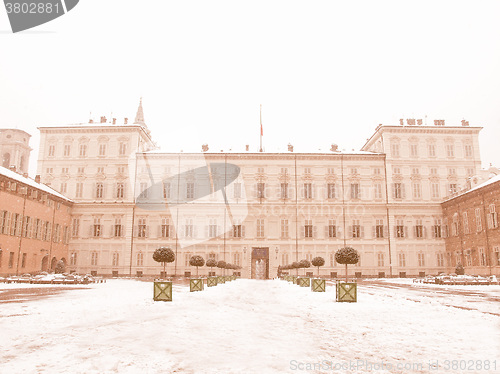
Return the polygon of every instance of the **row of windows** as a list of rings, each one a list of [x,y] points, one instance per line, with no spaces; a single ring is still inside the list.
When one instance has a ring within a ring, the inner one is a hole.
[[[186,238],[199,238],[198,225],[193,225],[193,219],[187,219],[178,232],[179,237]],[[346,238],[365,238],[365,226],[361,225],[360,220],[354,219],[347,227]],[[299,229],[300,238],[318,238],[317,230],[318,226],[313,224],[312,220],[305,220]],[[335,220],[329,220],[328,225],[324,226],[324,238],[342,238],[342,226],[338,226]],[[170,225],[168,219],[164,219],[161,225],[158,225],[156,238],[175,238],[174,226]],[[146,218],[138,218],[138,224],[134,228],[134,236],[138,238],[150,238],[149,226]],[[215,238],[223,234],[222,228],[217,223],[215,219],[211,219],[209,225],[205,225],[205,238]],[[372,228],[372,238],[388,238],[388,228],[380,218]],[[95,218],[93,223],[89,228],[88,237],[104,237],[104,226],[99,218]],[[395,238],[409,238],[408,228],[401,219],[397,219],[393,231]],[[121,237],[125,235],[125,230],[120,218],[116,218],[114,224],[110,226],[109,237]],[[413,238],[423,239],[429,236],[427,232],[428,228],[424,226],[421,219],[417,219],[416,224],[413,228]],[[437,219],[434,225],[430,227],[432,238],[445,238],[447,230],[441,226],[441,221]],[[228,232],[227,238],[245,238],[245,225],[236,224]],[[266,238],[265,219],[256,219],[255,238]],[[288,219],[281,219],[280,224],[280,238],[290,238],[289,228],[290,224]],[[80,228],[80,218],[73,218],[72,237],[78,237]]]
[[[448,167],[447,170],[446,168],[448,177],[458,176],[457,175],[457,169],[453,167]],[[428,175],[436,177],[438,176],[438,168],[432,166],[429,170],[430,174]],[[412,167],[411,170],[411,175],[413,176],[417,176],[421,175],[419,167]],[[401,175],[402,171],[402,167],[400,166],[393,166],[393,174],[396,175]],[[473,176],[475,173],[475,169],[473,168],[466,168],[466,175],[469,176]]]
[[[116,173],[119,174],[125,174],[126,168],[127,167],[123,165],[119,165],[116,169]],[[81,176],[85,175],[86,170],[85,167],[77,167],[77,176]],[[68,167],[62,167],[61,170],[61,174],[65,176],[69,176],[70,172],[70,168]],[[96,168],[96,173],[99,174],[105,174],[105,170],[106,170],[104,166],[100,166]],[[54,173],[54,168],[52,167],[47,167],[45,171],[46,171],[46,174],[53,175]]]
[[[421,157],[420,151],[421,149],[417,143],[411,143],[409,146],[409,157],[416,158]],[[394,158],[398,158],[402,156],[400,151],[401,147],[399,143],[393,142],[391,145],[391,156]],[[427,152],[426,157],[433,158],[437,157],[437,145],[432,143],[427,145]],[[445,144],[445,154],[447,158],[455,158],[455,144]],[[473,148],[472,144],[465,144],[463,150],[464,150],[463,154],[465,158],[473,158]]]
[[[493,252],[493,258],[489,259],[486,252],[484,248],[472,249],[468,249],[464,250],[463,255],[460,251],[455,252],[455,262],[453,265],[451,264],[448,266],[455,266],[461,263],[468,267],[475,266],[500,266],[500,247],[494,247]]]
[[[88,157],[88,144],[84,143],[80,143],[76,148],[76,152],[74,151],[74,147],[70,144],[64,144],[62,150],[63,157],[71,157],[76,155],[79,157]],[[97,150],[97,156],[104,157],[108,155],[108,143],[99,143]],[[123,156],[127,155],[127,142],[120,142],[118,146],[118,155]],[[57,148],[55,144],[49,144],[47,152],[47,157],[55,157],[57,152]]]
[[[67,245],[69,241],[69,229],[66,225],[64,227],[57,223],[53,225],[48,221],[44,221],[38,218],[33,218],[29,216],[23,216],[18,213],[13,213],[3,210],[0,213],[0,234],[30,238],[45,241],[51,241],[51,237],[54,243],[62,242]]]
[[[9,252],[8,263],[8,268],[13,268],[15,259],[15,252]],[[23,253],[22,252],[20,268],[25,268],[27,265],[27,253]],[[37,254],[33,254],[32,265],[34,267],[36,266],[36,262]],[[2,256],[0,256],[0,268],[2,265]]]
[[[498,218],[495,204],[489,204],[487,213],[486,213],[488,229],[495,229],[499,226],[498,222]],[[474,214],[473,221],[475,225],[475,232],[479,232],[483,231],[482,208],[478,207],[474,209]],[[463,234],[472,234],[472,229],[470,224],[469,226],[470,219],[467,211],[462,212],[462,226],[461,224]],[[459,230],[459,214],[455,213],[452,218],[451,231],[451,236],[458,236],[460,231]]]

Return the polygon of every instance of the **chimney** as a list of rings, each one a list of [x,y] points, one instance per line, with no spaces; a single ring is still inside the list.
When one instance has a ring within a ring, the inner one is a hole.
[[[469,126],[469,121],[463,120],[461,122],[462,126]]]
[[[249,149],[249,145],[246,145],[245,148],[245,149],[248,153]]]
[[[434,125],[437,126],[445,126],[445,120],[434,120]]]
[[[94,120],[93,122],[93,119],[89,119],[89,124],[93,124]]]
[[[116,125],[116,118],[113,118],[112,120],[112,124],[115,125]]]
[[[26,173],[23,173],[23,177],[26,178],[28,178],[28,173],[24,172]]]
[[[334,152],[338,152],[338,145],[336,144],[332,144],[330,150],[330,151]]]
[[[423,120],[421,119],[417,119],[417,125],[421,126],[423,124]]]
[[[36,175],[35,177],[35,181],[36,183],[40,183],[41,179],[41,176],[40,175]]]
[[[400,125],[403,126],[404,124],[404,119],[400,119],[399,122],[400,120]]]
[[[101,116],[100,121],[100,123],[106,123],[107,120],[105,116]]]
[[[128,124],[128,118],[124,118],[124,123],[125,125]]]
[[[9,170],[14,171],[12,172],[16,172],[16,166],[15,165],[11,165],[9,168]]]

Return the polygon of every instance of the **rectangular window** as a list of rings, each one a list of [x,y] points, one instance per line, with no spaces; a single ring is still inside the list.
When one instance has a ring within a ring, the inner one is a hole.
[[[418,238],[423,238],[424,236],[424,228],[423,224],[422,219],[418,219],[416,220],[415,231],[415,237]]]
[[[418,157],[418,144],[410,144],[410,157]]]
[[[162,238],[166,238],[170,236],[170,230],[169,219],[165,217],[163,217],[161,223],[161,236]]]
[[[381,172],[379,171],[382,169],[378,168],[374,168],[373,170],[373,174],[376,175],[380,175]]]
[[[31,221],[30,217],[26,216],[25,216],[23,220],[22,235],[22,237],[26,238],[29,237],[29,230]]]
[[[396,166],[394,167],[393,168],[393,174],[399,174],[397,175],[401,174],[401,168]]]
[[[233,184],[234,198],[236,199],[240,199],[242,196],[242,184],[238,182],[236,182]]]
[[[393,195],[394,199],[403,199],[404,189],[404,187],[402,183],[393,183]]]
[[[123,142],[121,142],[119,146],[119,155],[121,156],[126,155],[127,149],[127,144]]]
[[[4,210],[0,212],[0,233],[2,234],[6,234],[8,233],[9,219],[9,213],[6,211]]]
[[[360,187],[359,183],[351,183],[350,188],[351,186],[351,199],[359,199],[360,197]]]
[[[376,183],[373,185],[374,189],[374,199],[381,199],[383,198],[382,191],[382,184],[380,183]]]
[[[431,197],[435,199],[440,198],[439,187],[439,183],[431,183]]]
[[[260,182],[258,183],[257,184],[257,198],[265,198],[265,183]]]
[[[475,172],[474,168],[467,168],[466,172],[467,174],[467,176],[472,176],[476,173]]]
[[[93,231],[93,236],[96,237],[101,237],[102,233],[102,226],[99,218],[95,218],[94,220]]]
[[[479,262],[480,266],[485,266],[487,265],[487,261],[485,252],[484,248],[479,248],[478,250],[479,258]]]
[[[436,238],[442,238],[442,226],[441,221],[440,219],[436,219],[434,220],[433,233],[433,237]]]
[[[78,169],[78,174],[84,174],[85,168],[83,167],[78,167],[77,171]]]
[[[331,238],[335,238],[337,237],[336,222],[335,220],[331,219],[330,219],[328,223],[328,237]]]
[[[395,234],[396,238],[404,238],[405,236],[405,228],[403,219],[397,219],[396,222],[395,230]]]
[[[288,238],[289,234],[288,225],[288,219],[281,219],[281,238]]]
[[[398,143],[395,143],[391,144],[391,153],[392,157],[396,158],[400,157],[400,151],[399,153],[400,148]]]
[[[375,233],[375,237],[378,238],[383,238],[384,236],[384,220],[382,219],[378,219],[376,220]]]
[[[116,198],[119,199],[123,199],[124,197],[124,183],[117,183],[116,192]]]
[[[96,198],[98,199],[102,199],[103,197],[104,188],[103,183],[99,182],[97,183],[96,184]]]
[[[87,145],[85,144],[80,144],[79,149],[79,156],[82,157],[86,157],[87,155]]]
[[[418,253],[418,266],[420,267],[424,267],[425,265],[425,258],[424,253]]]
[[[194,191],[195,187],[193,182],[188,182],[186,185],[186,198],[189,199],[194,199]]]
[[[413,186],[413,198],[416,199],[421,199],[421,184],[419,183],[414,183]]]
[[[420,168],[412,168],[412,174],[414,175],[418,175],[420,174],[419,169]]]
[[[60,185],[60,193],[62,194],[66,194],[67,192],[67,183],[63,182]]]
[[[351,174],[353,175],[357,175],[358,173],[358,169],[354,167],[352,168],[351,169]]]
[[[71,153],[71,145],[67,144],[65,145],[64,146],[64,155],[65,157],[69,157]]]
[[[168,182],[163,182],[163,198],[166,199],[170,199],[171,197],[171,184]]]
[[[450,183],[449,186],[449,193],[452,194],[456,193],[458,191],[457,184],[455,183]]]
[[[26,266],[26,262],[27,254],[25,253],[22,254],[21,268],[25,268]]]
[[[144,260],[144,256],[142,252],[138,252],[140,253],[137,253],[137,266],[143,266]]]
[[[304,174],[309,175],[311,174],[311,169],[310,167],[306,167],[305,169],[304,167]]]
[[[480,208],[476,208],[475,210],[476,226],[476,230],[477,232],[481,232],[482,231],[482,227],[481,214]]]
[[[185,236],[188,237],[193,237],[193,231],[194,233],[193,224],[193,219],[186,219],[185,230]]]
[[[383,267],[384,265],[384,253],[378,253],[378,265],[379,267]]]
[[[453,158],[454,156],[454,145],[452,144],[448,144],[446,145],[446,149],[447,157],[449,158]]]
[[[428,144],[428,156],[431,157],[436,157],[436,145],[434,144]]]
[[[70,265],[72,266],[76,266],[77,264],[77,254],[76,252],[72,252],[70,256]]]
[[[37,218],[34,222],[33,230],[32,235],[33,238],[36,239],[40,239],[41,221],[41,220]]]
[[[399,253],[398,256],[399,263],[399,267],[406,267],[406,257],[404,253]]]
[[[283,253],[282,255],[282,259],[281,264],[282,266],[289,265],[289,257],[287,253]]]
[[[456,174],[456,169],[454,168],[448,168],[448,172],[449,176],[455,176]]]
[[[105,156],[106,152],[106,144],[100,144],[99,147],[99,156]]]
[[[48,154],[49,157],[53,157],[55,154],[55,145],[49,145]]]
[[[114,237],[121,237],[123,233],[122,232],[121,218],[117,218],[115,219],[114,230]]]
[[[473,150],[472,145],[468,144],[466,144],[464,148],[464,153],[466,158],[472,158],[473,156]]]
[[[437,253],[437,266],[440,267],[444,267],[444,254],[442,253]]]
[[[307,199],[312,199],[312,184],[310,183],[304,183],[304,198]]]
[[[327,167],[327,174],[329,175],[333,175],[335,174],[334,169],[333,167],[329,167],[328,169]]]
[[[146,238],[147,236],[147,225],[146,218],[139,218],[138,221],[138,237],[141,238]]]
[[[149,184],[145,182],[141,182],[140,185],[140,194],[142,198],[147,199],[149,194],[148,185]]]
[[[264,219],[257,219],[257,221],[256,228],[257,226],[256,234],[257,238],[264,238],[264,233],[265,235],[264,228]]]
[[[210,219],[209,228],[209,236],[210,238],[214,238],[217,237],[217,223],[216,219],[212,218]]]
[[[114,254],[113,252],[112,262],[112,266],[115,267],[119,266],[119,253],[115,252]]]
[[[14,260],[14,252],[10,252],[9,255],[9,259],[8,266],[9,268],[13,268]]]
[[[78,237],[79,235],[79,230],[80,222],[79,218],[73,218],[72,223],[72,237]]]
[[[82,198],[83,194],[83,183],[81,182],[77,182],[76,185],[75,197],[78,198]]]
[[[305,220],[304,231],[304,237],[308,238],[312,238],[313,236],[313,229],[312,220]]]
[[[233,264],[237,266],[240,266],[241,263],[240,258],[240,253],[233,253]]]
[[[498,219],[496,211],[496,207],[495,204],[490,204],[489,207],[488,223],[488,227],[492,229],[497,228],[498,228]]]
[[[452,236],[458,236],[458,213],[455,213],[452,218]]]
[[[98,252],[91,252],[91,266],[97,266],[98,264]]]
[[[281,183],[280,191],[281,195],[281,199],[288,199],[288,183]]]
[[[470,233],[469,231],[468,216],[467,212],[463,212],[462,214],[463,222],[463,226],[464,234],[468,234]]]
[[[360,221],[358,220],[353,220],[352,223],[352,238],[361,238],[361,230]]]
[[[492,263],[496,266],[500,266],[500,248],[498,247],[494,247],[494,263]]]
[[[336,194],[336,190],[335,185],[334,183],[329,183],[327,186],[328,195],[328,199],[335,199]]]
[[[233,237],[237,238],[241,238],[242,236],[242,225],[240,224],[236,224],[238,225],[233,225]]]
[[[434,176],[438,174],[437,172],[437,168],[430,168],[430,174]]]

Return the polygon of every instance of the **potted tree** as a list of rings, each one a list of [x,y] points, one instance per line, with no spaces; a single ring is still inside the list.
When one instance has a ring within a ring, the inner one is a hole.
[[[195,266],[197,270],[197,274],[195,278],[190,279],[190,290],[191,292],[198,291],[202,291],[203,289],[203,279],[198,277],[198,271],[199,267],[204,265],[205,264],[205,260],[201,256],[197,255],[190,257],[190,262],[189,262],[191,266]]]
[[[307,271],[305,269],[309,268],[311,265],[310,261],[309,261],[305,259],[299,262],[301,268],[304,268],[304,277],[300,277],[298,280],[298,285],[302,287],[310,287],[310,278],[306,276],[305,272]]]
[[[348,283],[347,266],[349,264],[354,264],[358,263],[359,259],[359,254],[354,248],[350,247],[345,247],[338,250],[335,254],[335,258],[336,262],[341,264],[345,264],[346,272],[346,281],[343,283],[337,281],[337,301],[357,302],[357,284],[354,282]]]
[[[456,276],[457,275],[463,275],[465,274],[465,270],[462,264],[460,263],[458,263],[455,269]]]
[[[216,286],[218,283],[218,277],[216,276],[208,276],[207,281],[207,286],[209,287]],[[206,261],[206,266],[212,269],[213,267],[217,267],[217,262],[215,259],[211,258]]]
[[[222,272],[222,276],[221,274],[218,278],[218,284],[221,283],[225,283],[225,270],[226,262],[221,260],[222,261],[218,261],[217,266]]]
[[[153,299],[156,301],[172,301],[172,281],[154,281],[154,295]],[[160,263],[163,263],[164,270],[162,275],[166,278],[166,264],[170,263],[175,261],[175,255],[173,251],[169,248],[165,247],[159,247],[153,254],[153,260]]]
[[[316,257],[311,260],[312,265],[317,267],[318,269],[318,278],[312,279],[311,290],[314,292],[325,292],[326,290],[326,283],[325,279],[321,279],[319,276],[319,268],[325,264],[325,262],[324,258],[320,257]]]

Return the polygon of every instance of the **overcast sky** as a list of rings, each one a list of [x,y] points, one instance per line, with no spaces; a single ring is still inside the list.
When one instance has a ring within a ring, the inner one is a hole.
[[[246,143],[256,152],[259,145],[259,104],[263,106],[264,147],[268,151],[285,150],[290,141],[297,151],[328,150],[333,142],[343,149],[359,149],[379,123],[396,126],[401,118],[422,118],[432,125],[434,119],[445,119],[447,125],[459,125],[464,118],[473,126],[485,127],[480,136],[482,164],[500,166],[498,147],[500,132],[500,1],[351,1],[250,1],[82,0],[65,16],[26,32],[12,34],[5,9],[0,7],[0,126],[21,128],[32,134],[31,174],[35,172],[35,161],[38,156],[38,126],[86,122],[91,116],[97,121],[101,115],[133,119],[142,95],[146,122],[163,151],[201,151],[201,144],[208,143],[211,151],[243,150]]]

